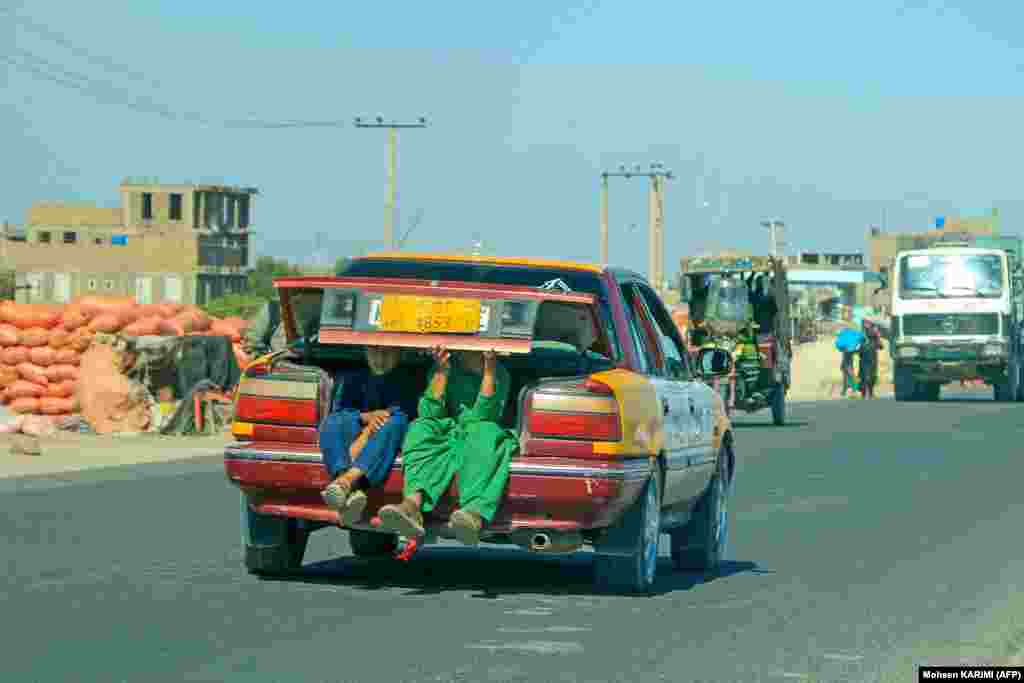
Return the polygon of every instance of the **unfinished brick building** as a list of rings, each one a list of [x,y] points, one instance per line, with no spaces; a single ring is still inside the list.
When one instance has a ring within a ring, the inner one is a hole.
[[[17,272],[17,300],[27,302],[64,303],[76,296],[91,294],[132,295],[140,304],[167,300],[201,305],[222,295],[244,291],[251,266],[250,233],[256,189],[208,184],[159,184],[155,180],[128,179],[120,184],[120,206],[113,208],[61,203],[36,203],[27,212],[25,224],[20,230],[5,225],[2,261]]]

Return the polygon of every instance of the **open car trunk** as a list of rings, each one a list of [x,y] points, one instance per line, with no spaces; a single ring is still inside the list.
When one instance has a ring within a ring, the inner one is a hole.
[[[502,424],[517,429],[522,391],[548,379],[581,377],[613,368],[608,338],[593,295],[525,287],[453,282],[438,283],[406,280],[363,280],[352,278],[289,278],[276,281],[281,296],[283,321],[292,353],[289,363],[322,370],[330,386],[320,411],[320,419],[326,415],[335,395],[340,391],[345,371],[365,366],[366,346],[391,346],[405,349],[403,365],[416,375],[422,390],[426,389],[431,362],[430,350],[440,344],[453,351],[497,350],[512,382]]]

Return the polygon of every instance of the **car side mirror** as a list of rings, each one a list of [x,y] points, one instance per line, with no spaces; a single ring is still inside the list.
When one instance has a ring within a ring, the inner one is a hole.
[[[707,348],[699,351],[697,355],[697,367],[702,377],[711,377],[727,375],[731,373],[733,363],[731,354],[722,349],[716,348]]]

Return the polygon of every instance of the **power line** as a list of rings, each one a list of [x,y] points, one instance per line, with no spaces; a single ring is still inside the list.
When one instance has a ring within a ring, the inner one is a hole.
[[[118,72],[135,80],[142,81],[157,89],[164,87],[159,82],[151,81],[149,77],[107,57],[95,54],[90,51],[76,45],[63,34],[18,14],[11,8],[0,8],[0,13],[8,14],[12,22],[47,40],[62,47],[72,54],[109,70]]]
[[[5,55],[0,55],[0,59],[28,76],[73,90],[90,97],[101,104],[125,106],[137,112],[156,115],[170,121],[185,121],[202,125],[239,129],[272,129],[330,127],[335,128],[345,126],[347,122],[340,120],[303,120],[281,121],[246,120],[221,120],[210,118],[194,112],[180,112],[144,96],[136,96],[122,88],[115,87],[108,81],[103,81],[69,69],[30,52],[14,48]],[[89,61],[102,61],[115,68],[120,67],[115,62],[98,57],[76,48],[83,55],[88,55]],[[0,13],[10,11],[1,8]],[[132,72],[133,77],[141,76]]]

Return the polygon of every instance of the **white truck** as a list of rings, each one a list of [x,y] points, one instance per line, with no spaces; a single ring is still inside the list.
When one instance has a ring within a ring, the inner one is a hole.
[[[947,383],[980,379],[992,387],[996,401],[1022,401],[1022,334],[1021,277],[1019,262],[1012,251],[995,248],[980,248],[939,242],[930,248],[899,252],[894,260],[888,284],[892,297],[889,351],[893,359],[894,390],[897,401],[933,401],[939,398],[941,387]]]

